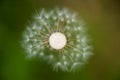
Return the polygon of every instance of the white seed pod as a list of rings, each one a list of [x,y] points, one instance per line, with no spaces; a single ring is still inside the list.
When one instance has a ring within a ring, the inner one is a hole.
[[[23,47],[30,56],[39,56],[39,58],[47,62],[51,65],[52,65],[54,70],[58,70],[59,69],[63,71],[74,71],[81,67],[87,61],[91,54],[93,54],[92,51],[91,45],[89,43],[89,39],[86,31],[86,27],[82,19],[76,14],[77,13],[69,10],[70,9],[65,8],[61,9],[57,8],[52,9],[54,10],[48,11],[43,9],[34,16],[34,20],[33,21],[30,25],[24,32],[23,43],[22,42]]]

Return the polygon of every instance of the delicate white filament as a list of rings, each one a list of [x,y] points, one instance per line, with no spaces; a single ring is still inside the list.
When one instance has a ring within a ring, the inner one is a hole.
[[[67,42],[66,36],[62,33],[58,32],[54,32],[56,33],[52,33],[49,38],[49,44],[52,48],[56,49],[60,49],[64,48]]]

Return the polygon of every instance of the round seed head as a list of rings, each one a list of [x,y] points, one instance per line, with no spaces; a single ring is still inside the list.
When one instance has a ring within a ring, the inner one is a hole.
[[[55,8],[49,11],[42,9],[42,10],[37,12],[37,13],[34,17],[30,25],[28,25],[28,26],[24,32],[23,37],[23,41],[22,45],[26,52],[30,57],[30,58],[33,57],[39,56],[40,59],[44,61],[45,61],[52,66],[54,70],[58,71],[58,69],[62,70],[63,71],[74,71],[81,67],[84,63],[85,64],[93,53],[92,52],[92,46],[90,45],[89,38],[87,32],[86,27],[83,21],[76,12],[70,10],[66,8],[61,8],[63,9],[57,8]],[[58,54],[53,54],[56,53]]]

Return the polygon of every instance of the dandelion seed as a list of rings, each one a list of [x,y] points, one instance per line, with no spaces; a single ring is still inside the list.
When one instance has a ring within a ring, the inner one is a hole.
[[[52,66],[54,70],[58,71],[59,69],[63,71],[74,71],[80,69],[83,64],[87,62],[91,55],[93,54],[92,51],[91,45],[89,45],[89,39],[86,31],[86,27],[82,20],[78,15],[77,13],[70,10],[66,8],[61,9],[57,8],[52,9],[54,10],[48,11],[43,9],[39,12],[37,12],[33,19],[34,19],[24,32],[23,39],[23,44],[22,42],[23,47],[26,51],[26,53],[32,57],[35,57],[35,55],[39,55],[40,59],[47,62],[48,63]]]

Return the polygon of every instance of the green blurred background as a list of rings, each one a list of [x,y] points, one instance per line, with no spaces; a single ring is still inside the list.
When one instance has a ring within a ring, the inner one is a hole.
[[[0,0],[0,80],[120,80],[120,4],[119,0]],[[50,65],[47,65],[47,63],[42,61],[38,58],[34,58],[30,60],[27,59],[23,49],[22,50],[20,42],[21,40],[21,35],[26,26],[25,26],[28,22],[34,12],[35,8],[37,10],[43,8],[52,8],[56,6],[64,6],[74,10],[74,11],[78,12],[83,19],[86,23],[88,27],[88,32],[91,36],[93,40],[93,44],[94,50],[95,55],[92,57],[87,65],[85,65],[83,69],[77,72],[73,73],[65,72],[60,72],[62,71],[57,72],[53,71]]]

